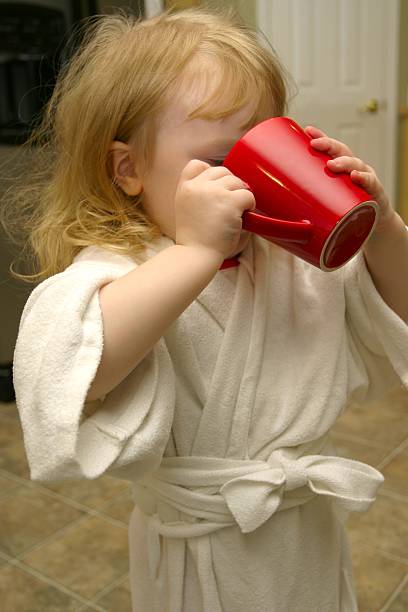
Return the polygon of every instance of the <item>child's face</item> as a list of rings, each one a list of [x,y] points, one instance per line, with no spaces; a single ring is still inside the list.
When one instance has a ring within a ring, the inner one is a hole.
[[[240,128],[248,117],[253,105],[248,105],[233,115],[218,120],[188,119],[187,114],[195,108],[205,92],[188,91],[173,100],[161,117],[156,134],[155,152],[150,168],[142,178],[143,188],[143,204],[146,211],[163,233],[174,240],[176,235],[175,226],[174,198],[181,172],[190,159],[200,159],[212,165],[220,164],[234,144],[244,133]],[[250,234],[243,230],[238,247],[229,257],[241,252],[249,240]]]

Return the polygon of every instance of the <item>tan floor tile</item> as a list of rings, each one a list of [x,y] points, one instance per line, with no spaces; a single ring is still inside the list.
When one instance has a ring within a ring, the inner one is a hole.
[[[357,404],[351,404],[336,423],[332,431],[341,435],[347,435],[356,436],[382,446],[391,450],[401,443],[408,435],[408,392],[404,391],[399,391],[389,395],[385,400],[361,406]]]
[[[407,612],[408,608],[408,580],[404,587],[401,591],[392,602],[387,609],[387,612]],[[408,573],[406,577],[408,579]]]
[[[0,498],[0,514],[2,518],[0,522],[0,549],[10,555],[15,556],[57,531],[83,514],[82,512],[44,494],[35,488],[27,486],[20,486]]]
[[[5,495],[6,495],[10,494],[13,489],[18,489],[21,485],[17,482],[12,480],[2,475],[0,475],[0,498]]]
[[[4,412],[0,412],[0,446],[1,450],[0,459],[0,468],[8,471],[24,478],[29,478],[29,472],[24,445],[23,433],[20,421],[17,413],[14,409],[14,416],[5,416]]]
[[[101,518],[95,516],[70,527],[59,537],[22,557],[24,562],[50,577],[84,597],[92,599],[109,584],[116,580],[128,572],[128,536],[127,529],[113,525]]]
[[[367,512],[363,513],[351,513],[348,520],[347,527],[354,546],[357,548],[361,543],[363,545],[368,542],[372,546],[387,553],[396,555],[408,562],[408,502],[392,499],[383,494],[379,494],[375,502]]]
[[[127,525],[129,524],[130,515],[135,505],[133,499],[131,490],[125,495],[123,495],[101,507],[100,511],[109,516],[117,520],[121,521]]]
[[[400,583],[407,571],[407,566],[387,558],[378,553],[375,549],[365,545],[351,543],[351,550],[353,567],[359,610],[359,612],[378,612],[390,596]]]
[[[110,592],[106,594],[101,598],[97,600],[98,605],[100,605],[108,610],[111,610],[117,612],[131,612],[131,597],[130,590],[129,577],[127,577],[125,581],[121,584],[113,588]]]
[[[109,476],[105,476],[94,480],[70,480],[54,483],[43,483],[44,487],[74,500],[91,508],[96,509],[113,500],[116,496],[121,495],[131,487],[127,481],[121,480]]]
[[[6,403],[2,402],[0,402],[0,414],[3,415],[14,418],[19,418],[17,408],[15,402]]]
[[[0,446],[2,449],[9,445],[12,445],[23,440],[23,434],[20,422],[17,418],[10,417],[0,413]]]
[[[30,480],[30,474],[25,450],[23,442],[16,442],[15,444],[11,444],[3,448],[0,457],[0,468],[20,477],[25,479]]]
[[[408,450],[399,454],[393,459],[381,470],[385,477],[385,481],[384,485],[387,489],[408,497]]]
[[[80,607],[81,603],[53,586],[46,583],[17,567],[10,565],[0,568],[0,580],[1,608],[2,612],[74,612]]]
[[[366,463],[374,467],[377,467],[385,457],[389,454],[390,450],[384,447],[378,446],[374,446],[355,441],[350,439],[345,436],[343,437],[331,432],[330,436],[338,453],[339,456],[344,457]]]

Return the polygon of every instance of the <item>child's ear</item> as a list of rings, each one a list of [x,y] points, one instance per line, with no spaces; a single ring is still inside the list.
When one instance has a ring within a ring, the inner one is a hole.
[[[110,150],[112,177],[127,195],[139,195],[143,188],[141,177],[138,175],[135,161],[130,146],[126,143],[119,141],[113,141]]]

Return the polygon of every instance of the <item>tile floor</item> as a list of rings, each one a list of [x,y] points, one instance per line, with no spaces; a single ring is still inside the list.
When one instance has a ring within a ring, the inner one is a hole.
[[[128,575],[127,524],[132,507],[130,489],[126,482],[107,477],[94,481],[69,482],[44,486],[30,481],[17,411],[14,403],[0,404],[0,587],[2,612],[83,612],[93,610],[116,612],[130,612],[130,595]],[[364,514],[352,514],[348,523],[359,603],[359,612],[408,612],[408,392],[399,390],[383,401],[363,407],[352,405],[335,425],[332,435],[340,455],[366,462],[383,472],[385,480],[375,504]]]

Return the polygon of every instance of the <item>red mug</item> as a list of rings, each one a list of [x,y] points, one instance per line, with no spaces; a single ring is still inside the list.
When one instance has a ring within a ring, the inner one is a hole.
[[[371,234],[377,222],[379,214],[378,204],[361,188],[354,184],[347,173],[336,174],[329,170],[326,164],[331,157],[314,149],[310,144],[311,139],[297,123],[288,117],[275,117],[259,123],[238,140],[224,160],[223,165],[248,184],[255,197],[256,207],[254,211],[244,211],[242,228],[268,238],[273,242],[324,271],[332,271],[344,265],[359,251]]]

